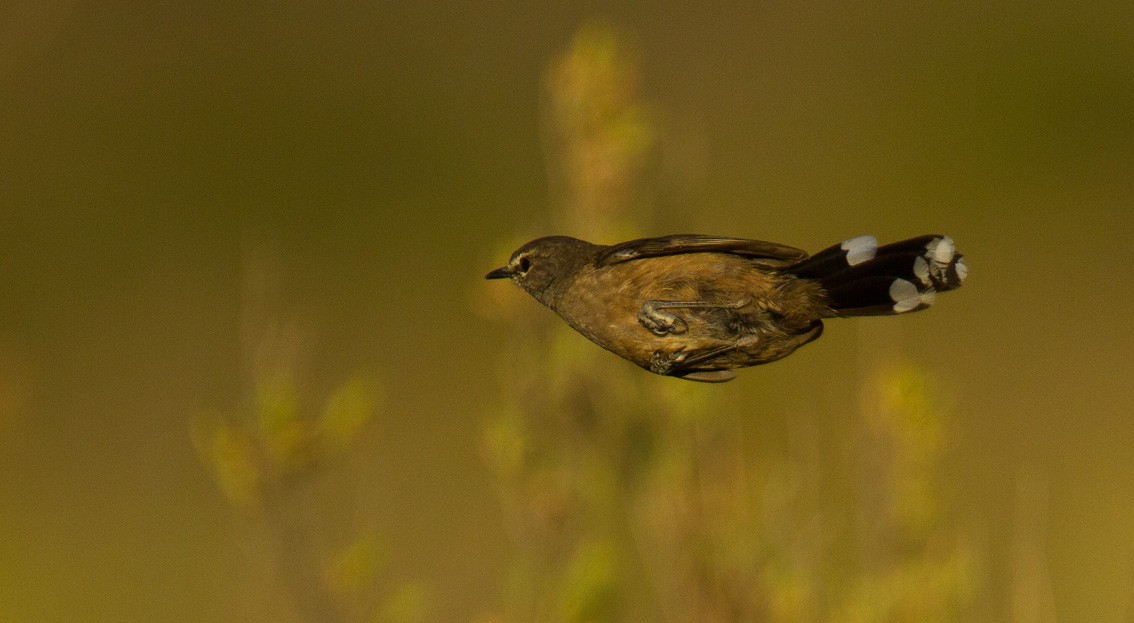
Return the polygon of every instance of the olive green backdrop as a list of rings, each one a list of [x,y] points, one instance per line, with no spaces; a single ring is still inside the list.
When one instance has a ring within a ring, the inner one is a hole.
[[[7,621],[301,621],[288,592],[288,531],[281,540],[223,463],[244,460],[254,445],[224,424],[253,401],[264,368],[279,369],[287,399],[315,414],[353,378],[364,388],[346,397],[350,449],[333,452],[298,508],[332,509],[336,527],[314,535],[316,563],[360,532],[374,536],[327,565],[331,585],[373,575],[375,603],[355,606],[353,621],[410,612],[427,620],[495,620],[518,552],[481,441],[486,417],[500,394],[514,323],[486,312],[481,274],[503,262],[513,243],[550,232],[561,195],[548,133],[548,68],[587,23],[607,23],[637,67],[637,88],[657,137],[640,177],[641,233],[701,232],[769,239],[813,250],[867,231],[885,241],[934,231],[953,235],[972,269],[966,286],[917,317],[831,322],[824,338],[781,363],[747,371],[731,384],[705,388],[721,408],[757,424],[769,453],[788,443],[796,413],[809,413],[816,425],[858,404],[867,361],[887,356],[930,374],[949,408],[949,442],[940,463],[943,505],[980,554],[972,604],[989,620],[1130,621],[1134,607],[1134,186],[1134,14],[1128,1],[996,3],[967,7],[931,2],[869,4],[766,2],[719,6],[625,3],[608,6],[354,2],[11,2],[0,6],[0,619]],[[549,313],[517,298],[520,314]],[[649,392],[679,381],[650,378]]]

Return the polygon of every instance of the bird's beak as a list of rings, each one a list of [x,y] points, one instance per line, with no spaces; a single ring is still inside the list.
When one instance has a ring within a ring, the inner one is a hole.
[[[510,278],[514,275],[512,269],[508,266],[504,266],[491,271],[484,277],[487,279],[497,279]]]

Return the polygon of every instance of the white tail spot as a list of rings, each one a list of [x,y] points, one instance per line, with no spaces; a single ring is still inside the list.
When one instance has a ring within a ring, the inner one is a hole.
[[[930,269],[928,261],[922,257],[920,256],[915,258],[913,269],[913,273],[917,279],[927,286],[931,284],[930,277]]]
[[[967,265],[963,262],[963,258],[959,257],[954,265],[959,282],[963,282],[967,276],[968,272]]]
[[[951,238],[947,236],[935,239],[926,245],[927,252],[926,257],[931,260],[943,264],[949,264],[953,259],[956,252],[955,245]]]
[[[917,308],[921,302],[920,294],[916,285],[909,281],[904,279],[899,278],[894,280],[889,289],[889,295],[894,302],[893,309],[896,313],[908,312]]]
[[[874,258],[878,247],[877,241],[875,237],[871,235],[863,235],[844,241],[839,247],[846,252],[846,260],[849,266],[854,266],[870,260]]]

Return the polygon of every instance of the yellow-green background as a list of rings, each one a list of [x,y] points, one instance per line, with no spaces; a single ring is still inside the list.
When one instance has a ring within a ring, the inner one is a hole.
[[[202,413],[234,409],[248,399],[248,361],[242,349],[249,257],[267,254],[278,282],[267,305],[299,329],[298,384],[317,397],[363,369],[381,386],[376,419],[336,489],[382,540],[382,586],[421,583],[434,620],[470,620],[494,610],[514,551],[479,441],[484,417],[498,394],[499,346],[514,328],[474,312],[481,274],[504,261],[509,242],[547,232],[546,208],[554,199],[541,109],[546,68],[583,24],[600,17],[630,41],[661,137],[649,180],[650,234],[690,231],[762,238],[813,249],[868,231],[885,241],[927,232],[949,232],[970,260],[967,286],[918,317],[831,322],[823,339],[779,364],[744,372],[731,384],[708,388],[731,410],[766,422],[770,446],[788,433],[792,413],[833,414],[858,400],[859,365],[874,348],[928,370],[951,398],[952,436],[943,464],[947,506],[986,557],[978,604],[988,620],[1021,620],[1013,592],[1023,568],[1045,621],[1131,621],[1134,601],[1134,13],[1130,2],[952,3],[627,3],[587,9],[571,3],[105,2],[9,0],[0,7],[0,621],[295,621],[255,521],[227,501],[194,450],[190,424]]]

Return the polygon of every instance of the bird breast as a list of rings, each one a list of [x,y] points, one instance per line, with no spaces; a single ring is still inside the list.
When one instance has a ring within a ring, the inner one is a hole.
[[[755,266],[751,261],[734,255],[711,253],[695,253],[642,259],[595,268],[588,265],[576,273],[552,307],[568,324],[599,345],[646,368],[657,351],[667,352],[681,348],[689,350],[712,347],[763,331],[770,318],[780,316],[787,301],[778,300],[781,283],[789,277]],[[644,306],[651,302],[678,302],[711,304],[719,307],[673,308],[666,310],[681,319],[685,326],[680,333],[657,335],[638,320]]]

